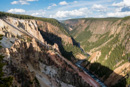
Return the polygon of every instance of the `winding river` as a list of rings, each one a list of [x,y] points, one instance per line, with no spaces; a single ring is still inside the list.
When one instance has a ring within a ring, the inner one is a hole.
[[[102,86],[100,87],[108,87],[100,80],[88,70],[85,68],[81,66],[81,63],[87,60],[81,60],[75,63],[75,65],[81,69],[87,74],[90,76],[97,82]],[[88,56],[86,57],[91,56],[89,54],[85,53],[83,49],[81,47],[79,43],[78,46],[79,46],[81,51],[86,55]]]

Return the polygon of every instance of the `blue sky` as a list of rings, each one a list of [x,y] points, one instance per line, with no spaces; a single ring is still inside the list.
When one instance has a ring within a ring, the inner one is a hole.
[[[8,12],[13,13],[20,14],[24,14],[41,17],[54,18],[60,20],[75,18],[79,18],[96,17],[119,17],[130,16],[130,0],[1,0],[0,7],[0,11]]]

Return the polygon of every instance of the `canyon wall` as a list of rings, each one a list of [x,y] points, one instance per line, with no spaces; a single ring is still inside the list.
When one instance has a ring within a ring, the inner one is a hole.
[[[18,87],[69,87],[90,87],[90,85],[83,77],[85,74],[81,72],[80,71],[75,65],[62,56],[60,49],[61,46],[67,44],[71,44],[73,47],[73,43],[71,37],[62,32],[58,27],[53,25],[48,22],[38,21],[40,20],[26,19],[21,19],[10,17],[4,17],[0,19],[1,24],[0,27],[0,35],[3,35],[2,38],[0,45],[3,47],[1,48],[0,49],[0,55],[3,55],[4,57],[2,61],[2,62],[5,63],[4,67],[2,69],[4,74],[2,78],[7,77],[11,77],[12,79],[12,84],[9,86],[13,87],[17,86]],[[53,40],[59,41],[55,38],[60,38],[61,42],[63,40],[64,44],[59,45],[60,41],[52,44],[47,40],[52,38],[53,35]],[[4,84],[4,81],[0,79],[0,83]],[[43,33],[44,34],[46,35],[44,37]]]
[[[84,63],[88,65],[86,66],[84,66],[92,72],[99,78],[103,81],[105,82],[105,84],[109,86],[117,84],[128,84],[126,85],[127,87],[130,83],[130,41],[130,17],[126,17],[124,18],[88,18],[76,19],[72,19],[64,21],[64,23],[66,27],[70,33],[75,39],[76,41],[80,43],[81,47],[91,56],[87,59],[89,63],[90,64]],[[125,78],[126,79],[126,83],[122,83],[124,82],[122,80]]]

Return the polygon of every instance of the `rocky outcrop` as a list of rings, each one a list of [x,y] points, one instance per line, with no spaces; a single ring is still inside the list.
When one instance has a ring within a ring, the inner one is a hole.
[[[61,54],[60,49],[59,51],[59,46],[62,46],[62,40],[67,44],[73,44],[71,38],[63,33],[63,32],[59,30],[59,28],[47,22],[43,22],[36,20],[26,20],[9,17],[6,18],[2,19],[1,18],[0,33],[0,34],[4,35],[2,40],[1,41],[1,45],[5,48],[0,49],[1,54],[5,56],[4,60],[7,64],[5,65],[3,69],[5,76],[12,76],[13,78],[13,82],[12,86],[25,87],[25,86],[32,87],[40,87],[38,86],[45,87],[51,87],[52,85],[55,87],[79,87],[83,86],[88,87],[90,86],[87,81],[83,79],[83,75],[79,71],[77,67],[77,69],[73,68],[73,64],[71,65],[66,62],[69,60],[63,60],[65,59]],[[54,38],[61,38],[56,41],[60,40],[59,41],[59,43],[55,43],[50,45],[46,43],[43,38],[45,38],[44,37],[41,32],[41,31],[45,33],[48,37],[52,37],[49,35],[53,34]],[[42,25],[45,25],[40,28],[38,28]],[[40,43],[42,42],[43,44]]]
[[[49,22],[43,20],[43,21],[31,19],[21,19],[8,16],[9,17],[4,17],[1,19],[0,19],[2,23],[0,29],[0,34],[7,34],[4,36],[9,37],[11,38],[9,39],[5,38],[2,41],[2,46],[9,48],[12,46],[12,43],[10,43],[10,39],[14,44],[14,40],[15,42],[16,38],[19,39],[21,39],[29,41],[31,41],[32,37],[44,43],[45,44],[53,45],[54,48],[58,50],[57,51],[61,52],[62,55],[68,59],[72,59],[74,56],[77,57],[76,54],[77,51],[77,54],[80,50],[81,49],[76,49],[76,52],[73,48],[71,50],[69,49],[64,49],[68,47],[66,46],[71,46],[71,48],[73,45],[75,49],[76,47],[74,39],[72,39],[72,37],[68,34],[64,28],[60,23],[56,21],[53,23],[50,22],[55,20],[54,19]],[[82,53],[78,54],[81,55],[81,54]],[[28,39],[23,39],[26,38]]]
[[[33,39],[32,42],[25,42],[18,40],[16,41],[10,49],[4,48],[0,50],[4,55],[5,56],[4,60],[8,63],[6,66],[5,70],[4,70],[6,75],[12,75],[14,79],[13,82],[13,86],[25,87],[26,86],[33,87],[37,87],[39,86],[36,80],[35,79],[37,78],[41,86],[44,87],[43,84],[49,87],[51,87],[51,85],[54,85],[54,87],[61,87],[59,86],[65,87],[66,84],[67,86],[68,87],[74,87],[72,86],[79,87],[83,86],[85,87],[89,87],[89,84],[84,81],[79,75],[77,71],[76,73],[72,66],[71,66],[66,63],[66,61],[62,60],[59,55],[50,50],[48,50],[43,46],[39,44]],[[43,78],[47,78],[48,82],[48,83],[45,82],[47,81]],[[50,67],[52,68],[49,68]],[[48,84],[49,83],[51,84]]]
[[[8,21],[13,25],[28,32],[35,37],[41,41],[44,42],[44,40],[38,29],[38,27],[36,21],[37,20],[27,20],[19,19],[11,17],[7,17],[6,20]]]

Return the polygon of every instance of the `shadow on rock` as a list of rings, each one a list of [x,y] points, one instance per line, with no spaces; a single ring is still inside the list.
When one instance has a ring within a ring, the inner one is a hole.
[[[85,61],[83,62],[82,62],[81,66],[86,67],[86,70],[87,68],[90,72],[91,73],[93,74],[103,82],[109,87],[126,87],[127,81],[126,83],[126,78],[130,77],[128,76],[130,75],[127,75],[124,77],[115,73],[114,71],[107,67],[100,64],[101,63],[94,62],[96,63],[90,63],[89,61]]]
[[[74,59],[74,55],[73,54],[71,50],[71,52],[67,52],[64,48],[63,46],[62,39],[56,35],[55,35],[51,33],[45,32],[39,29],[40,32],[45,40],[45,42],[46,40],[48,44],[53,45],[54,45],[55,42],[57,44],[62,55],[66,58],[70,60]]]

